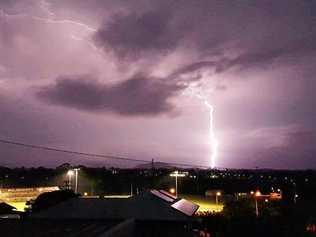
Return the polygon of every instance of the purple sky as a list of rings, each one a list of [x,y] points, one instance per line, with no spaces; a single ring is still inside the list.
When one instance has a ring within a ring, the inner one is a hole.
[[[316,2],[312,0],[215,1],[209,0],[107,0],[0,0],[0,139],[7,139],[16,141],[79,151],[132,157],[140,159],[210,165],[212,150],[209,139],[209,112],[203,101],[194,94],[203,95],[214,108],[214,130],[219,144],[216,166],[232,168],[316,168]],[[48,152],[42,152],[0,144],[0,165],[17,166],[54,166],[64,162],[79,163],[91,165],[108,165],[110,162]]]

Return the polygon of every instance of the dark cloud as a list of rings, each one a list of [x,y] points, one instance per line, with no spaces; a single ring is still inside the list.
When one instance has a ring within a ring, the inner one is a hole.
[[[287,168],[291,167],[299,169],[306,168],[305,164],[310,164],[310,168],[315,168],[316,154],[316,131],[303,130],[301,131],[297,131],[286,134],[284,140],[284,144],[278,146],[274,146],[261,152],[257,158],[261,159],[264,158],[267,163],[274,167]]]
[[[118,15],[114,16],[109,23],[106,24],[99,29],[95,36],[95,40],[97,45],[112,51],[119,57],[140,57],[144,52],[153,51],[162,53],[175,48],[181,38],[176,29],[172,28],[171,21],[171,17],[168,13],[151,11],[140,15],[134,13],[126,16]]]
[[[170,101],[182,87],[174,84],[166,84],[159,80],[141,75],[137,75],[128,80],[110,85],[105,85],[86,76],[74,77],[62,77],[58,78],[55,84],[41,89],[37,94],[39,98],[51,104],[60,105],[73,108],[80,110],[85,110],[93,112],[106,112],[110,111],[119,114],[127,116],[137,116],[135,115],[151,116],[160,114],[173,112],[174,108]]]
[[[177,78],[182,75],[188,74],[204,69],[216,69],[218,66],[219,62],[215,61],[200,61],[202,62],[197,62],[187,65],[181,67],[174,71],[170,76],[170,78]]]
[[[241,69],[244,69],[248,67],[263,66],[272,64],[278,59],[282,59],[287,58],[287,63],[297,63],[298,59],[308,55],[313,55],[316,51],[316,32],[315,35],[310,35],[310,37],[298,40],[294,42],[290,42],[289,44],[278,47],[273,47],[269,49],[259,49],[255,51],[247,52],[236,57],[231,59],[225,58],[221,58],[217,60],[209,61],[202,61],[193,63],[180,68],[174,74],[174,76],[190,73],[204,69],[212,70],[216,73],[220,73],[228,70],[233,67],[237,67]]]
[[[277,58],[296,55],[300,57],[315,51],[315,43],[316,33],[314,25],[315,4],[310,1],[268,1],[257,3],[246,1],[235,3],[228,1],[217,2],[200,0],[195,2],[185,1],[146,1],[141,4],[151,6],[148,11],[136,11],[129,4],[127,15],[114,15],[111,20],[100,27],[94,38],[98,46],[114,53],[121,58],[131,57],[132,59],[142,57],[149,60],[156,55],[172,52],[180,46],[189,47],[200,55],[200,60],[192,62],[191,70],[197,70],[197,67],[208,67],[215,68],[217,72],[221,72],[237,65],[242,69],[254,66],[267,65]],[[235,56],[227,58],[227,51],[235,51],[240,53]],[[209,62],[206,58],[214,55],[219,56],[217,60]],[[276,24],[272,23],[277,19]]]
[[[269,49],[263,49],[256,52],[251,52],[243,54],[236,58],[232,60],[227,60],[227,62],[222,63],[222,68],[216,71],[221,71],[226,70],[234,66],[237,66],[243,69],[249,67],[260,66],[264,66],[268,64],[272,64],[275,60],[285,58],[289,62],[296,63],[300,59],[305,56],[315,53],[316,49],[316,44],[315,42],[316,38],[316,34],[311,36],[308,38],[302,39],[282,46]]]

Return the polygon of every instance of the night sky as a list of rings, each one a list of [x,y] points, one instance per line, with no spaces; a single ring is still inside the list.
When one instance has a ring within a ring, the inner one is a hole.
[[[231,168],[270,168],[295,169],[316,168],[316,0],[246,0],[242,1],[188,0],[62,0],[0,0],[0,138],[14,141],[78,151],[125,156],[139,159],[196,164],[209,166],[213,150],[210,138],[210,112],[204,101],[213,106],[213,131],[218,143],[216,166]],[[93,165],[107,165],[111,162],[95,158],[85,158],[0,144],[0,165],[15,166],[55,166],[65,162]]]

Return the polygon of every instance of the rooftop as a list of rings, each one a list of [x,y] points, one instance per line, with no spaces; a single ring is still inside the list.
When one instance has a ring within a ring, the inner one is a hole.
[[[123,220],[132,218],[136,220],[174,221],[188,221],[194,213],[195,213],[199,206],[184,199],[176,199],[175,197],[169,196],[160,191],[155,190],[151,190],[129,198],[124,199],[110,198],[88,198],[90,199],[82,198],[74,198],[58,204],[40,212],[32,214],[32,218],[53,219],[89,219],[100,220],[104,219],[119,220]]]

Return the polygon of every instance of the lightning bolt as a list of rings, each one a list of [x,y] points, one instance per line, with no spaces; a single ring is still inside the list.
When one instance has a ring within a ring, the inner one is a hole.
[[[9,19],[15,19],[28,18],[33,20],[42,22],[46,24],[55,24],[66,25],[80,28],[83,31],[81,31],[84,36],[81,36],[70,33],[69,37],[74,40],[87,42],[92,49],[96,51],[98,50],[93,44],[88,37],[97,31],[97,29],[92,27],[87,24],[69,19],[56,19],[55,15],[56,14],[49,9],[49,5],[50,4],[45,1],[41,1],[40,4],[41,9],[46,13],[47,17],[43,17],[32,15],[31,15],[24,13],[10,14],[6,13],[3,9],[0,8],[0,17],[3,16]]]
[[[206,100],[204,100],[204,104],[206,105],[209,110],[209,135],[210,143],[212,147],[211,162],[210,166],[211,166],[212,169],[214,169],[216,165],[216,161],[218,153],[218,141],[215,135],[214,129],[213,118],[214,107]]]
[[[202,101],[209,111],[209,142],[211,146],[210,165],[210,166],[213,170],[216,166],[216,162],[218,154],[218,144],[219,144],[214,131],[214,109],[213,105],[210,104],[205,96],[206,95],[203,95],[201,91],[196,91],[196,86],[194,89],[192,86],[188,86],[188,88],[191,92],[191,94],[197,98]]]
[[[4,17],[11,18],[29,18],[37,21],[41,21],[48,24],[66,24],[75,26],[79,27],[89,33],[93,33],[97,31],[97,29],[92,27],[87,24],[77,21],[69,19],[56,19],[55,17],[55,13],[49,10],[49,6],[48,8],[46,1],[41,1],[40,5],[43,10],[48,16],[46,17],[42,17],[34,15],[30,15],[26,13],[8,14],[5,10],[0,8],[0,16],[3,15]]]

